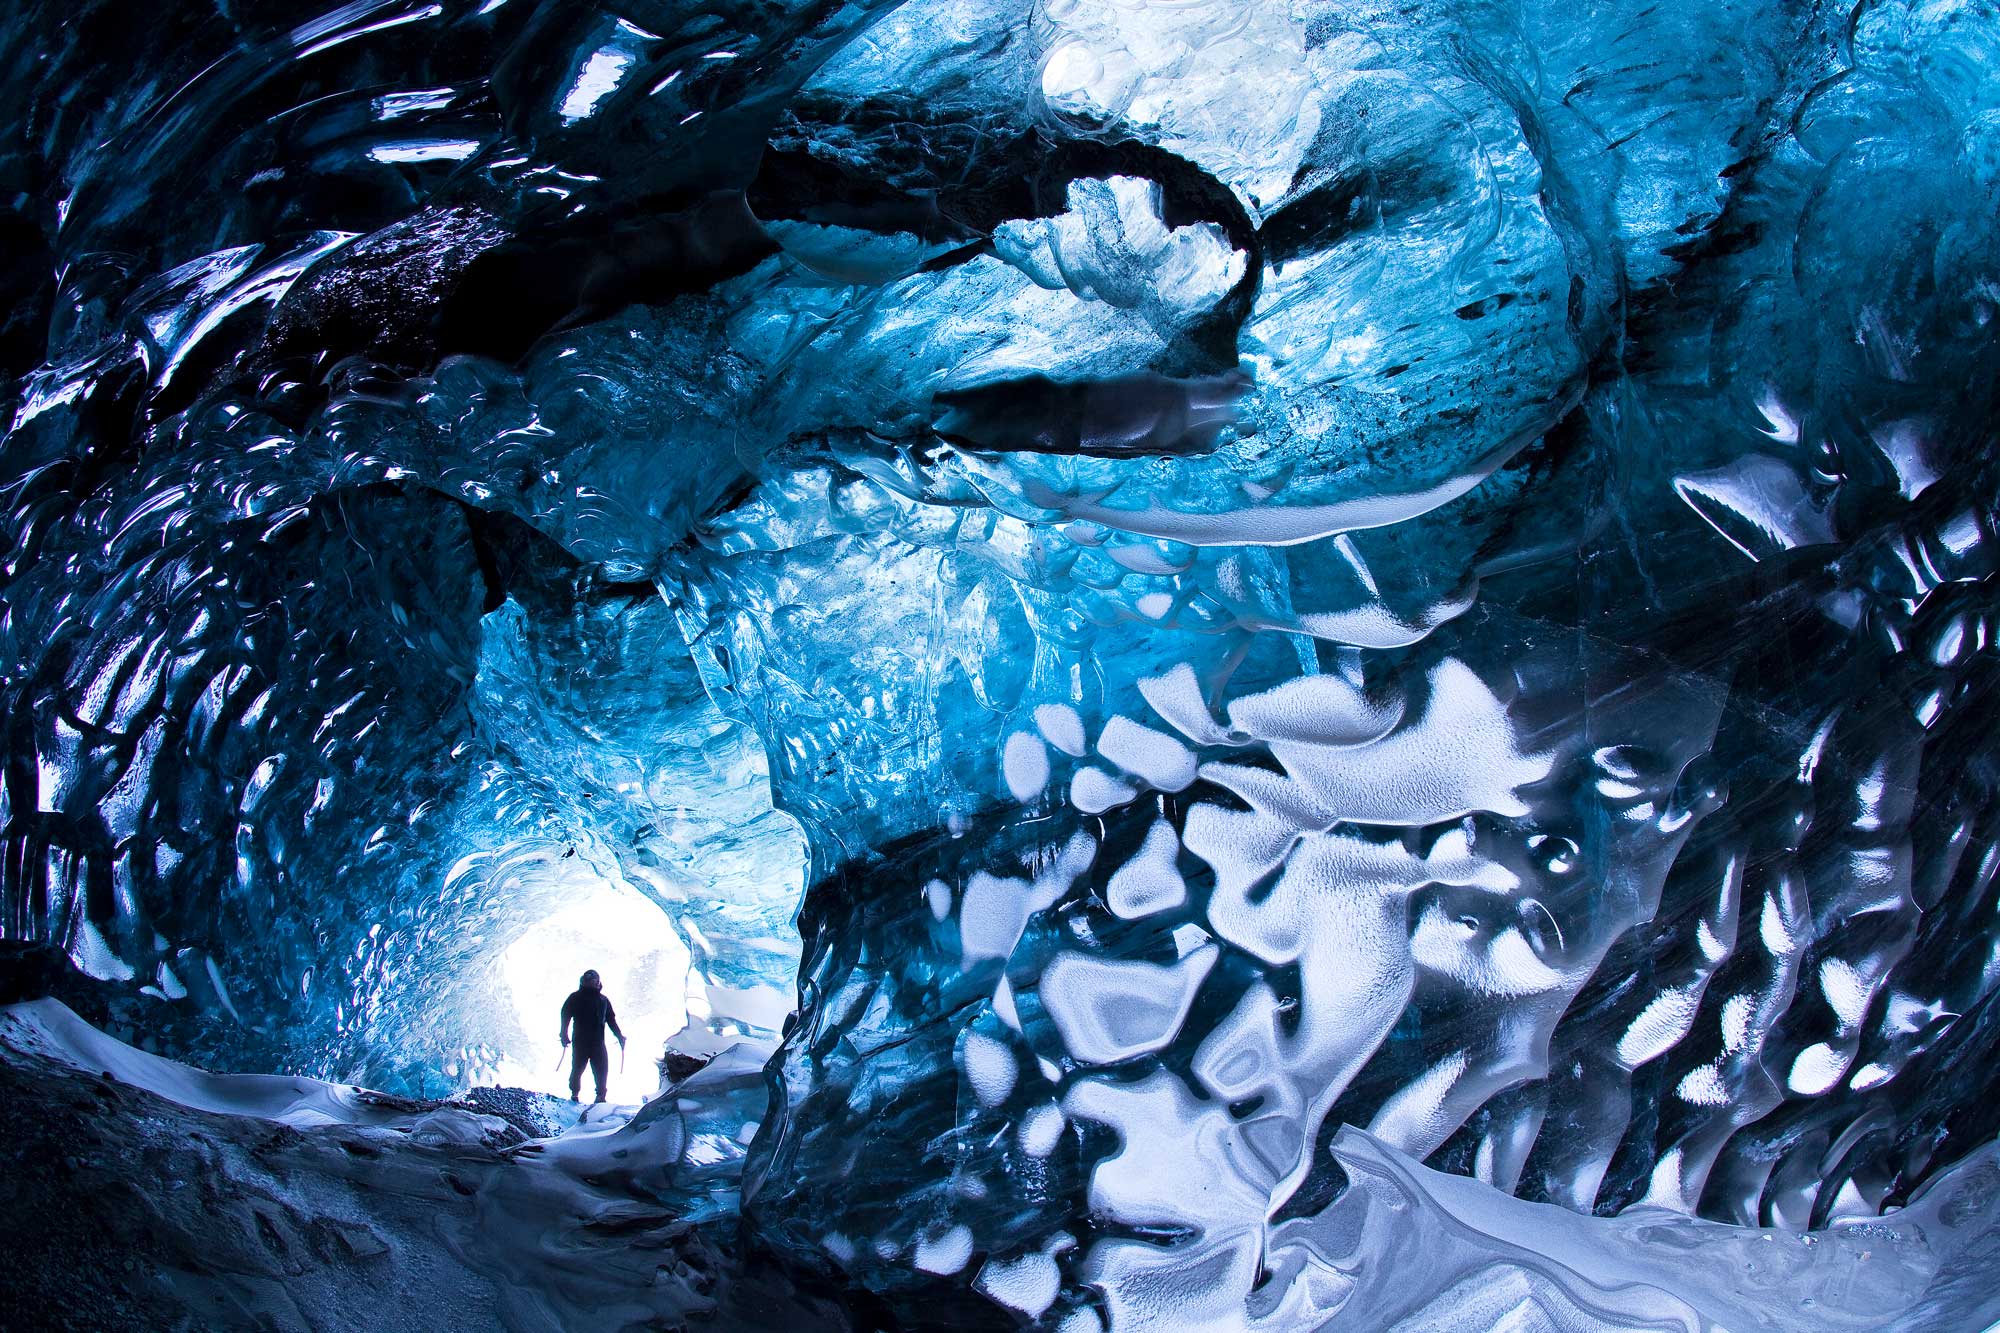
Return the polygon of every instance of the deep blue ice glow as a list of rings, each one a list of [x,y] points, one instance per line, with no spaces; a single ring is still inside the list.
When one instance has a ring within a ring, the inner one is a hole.
[[[1872,1221],[1993,1137],[2000,786],[1995,764],[2000,17],[1989,2],[1257,3],[1123,0],[413,5],[370,0],[321,16],[42,7],[6,32],[9,240],[0,622],[4,935],[53,943],[116,993],[118,1021],[169,1054],[435,1093],[541,1059],[499,982],[502,958],[589,887],[655,902],[691,969],[685,1011],[704,1030],[778,1042],[741,1189],[746,1222],[775,1254],[894,1302],[1062,1329],[1470,1327],[1723,1319],[1706,1279],[1638,1288],[1479,1253],[1399,1284],[1390,1179],[1411,1158],[1498,1192],[1592,1216],[1672,1214],[1789,1233]],[[1752,1302],[1775,1325],[1920,1318],[1920,1290],[1807,1315],[1775,1277]]]

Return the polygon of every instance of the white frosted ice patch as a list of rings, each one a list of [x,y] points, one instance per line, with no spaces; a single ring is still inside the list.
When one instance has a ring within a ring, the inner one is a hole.
[[[993,1108],[1005,1101],[1012,1091],[1018,1076],[1018,1065],[1013,1052],[1001,1041],[974,1030],[966,1035],[962,1048],[964,1069],[975,1094],[983,1105]]]
[[[1758,430],[1773,440],[1785,445],[1797,445],[1801,439],[1801,427],[1796,415],[1785,405],[1775,389],[1767,385],[1757,399],[1756,406],[1765,423]]]
[[[1694,987],[1668,989],[1652,999],[1635,1019],[1620,1038],[1617,1047],[1617,1058],[1624,1067],[1633,1069],[1663,1054],[1679,1043],[1692,1028],[1698,1011],[1700,994]]]
[[[1043,972],[1039,993],[1070,1054],[1086,1063],[1109,1064],[1157,1051],[1173,1038],[1193,1001],[1194,995],[1219,954],[1212,944],[1166,966],[1146,962],[1109,959],[1074,953],[1059,954]]]
[[[1155,820],[1139,848],[1129,860],[1111,875],[1106,887],[1106,904],[1115,915],[1130,920],[1177,908],[1186,901],[1187,888],[1177,864],[1181,844],[1171,824],[1164,820]]]
[[[1233,874],[1225,884],[1220,873],[1207,915],[1218,936],[1274,966],[1297,962],[1309,946],[1324,949],[1361,944],[1355,939],[1339,939],[1351,905],[1369,905],[1384,895],[1400,897],[1431,883],[1510,892],[1518,883],[1511,872],[1477,855],[1456,855],[1441,842],[1428,857],[1419,857],[1401,845],[1315,833],[1299,840],[1275,886],[1258,900],[1249,895],[1259,878]],[[1206,839],[1197,845],[1192,818],[1187,848],[1206,860]],[[1395,952],[1408,956],[1408,942]]]
[[[1034,863],[1035,878],[1030,881],[978,872],[969,877],[961,899],[959,922],[963,965],[969,967],[984,959],[1003,959],[1011,955],[1029,918],[1053,904],[1092,864],[1097,844],[1086,832],[1078,831],[1059,849]]]
[[[1721,961],[1728,954],[1728,948],[1707,918],[1697,922],[1697,945],[1706,961],[1713,963]]]
[[[1331,746],[1354,746],[1383,739],[1403,717],[1400,700],[1372,701],[1356,686],[1338,675],[1318,674],[1296,678],[1267,691],[1232,701],[1227,712],[1236,734],[1266,741],[1292,741]]]
[[[961,1224],[954,1226],[940,1234],[929,1234],[919,1239],[915,1247],[913,1263],[919,1270],[942,1276],[955,1274],[963,1270],[971,1258],[974,1246],[973,1235],[969,1228]]]
[[[1518,998],[1552,992],[1562,984],[1562,974],[1544,962],[1516,923],[1490,930],[1481,922],[1468,921],[1436,904],[1422,911],[1411,934],[1411,956],[1427,973],[1447,978],[1470,993],[1493,998]]]
[[[298,1076],[214,1074],[135,1049],[95,1029],[57,1000],[43,999],[1,1008],[0,1017],[8,1042],[41,1052],[91,1074],[111,1073],[118,1081],[146,1090],[179,1105],[220,1114],[252,1116],[297,1126],[389,1124],[401,1114],[355,1088]]]
[[[1122,539],[1104,544],[1105,553],[1121,567],[1144,575],[1167,576],[1185,571],[1193,563],[1193,552],[1188,548],[1158,541],[1123,537]]]
[[[1039,1318],[1054,1302],[1060,1288],[1061,1275],[1056,1260],[1050,1255],[1037,1252],[1012,1260],[989,1259],[983,1267],[975,1284],[978,1289],[993,1299],[1031,1318]]]
[[[416,164],[439,161],[461,161],[476,154],[482,145],[479,140],[448,138],[427,138],[399,142],[378,144],[369,150],[370,159],[386,164]]]
[[[1057,1329],[1057,1333],[1103,1333],[1103,1323],[1093,1308],[1085,1307],[1076,1310],[1067,1315]]]
[[[1872,432],[1871,437],[1897,475],[1901,494],[1907,499],[1914,499],[1945,475],[1935,454],[1939,452],[1927,437],[1920,422],[1898,421]]]
[[[1087,747],[1085,731],[1082,721],[1076,710],[1067,704],[1042,704],[1033,709],[1036,727],[1044,738],[1057,749],[1072,757],[1083,757]]]
[[[1036,1105],[1023,1116],[1018,1131],[1019,1140],[1023,1151],[1033,1158],[1044,1158],[1055,1148],[1067,1126],[1067,1121],[1060,1109],[1051,1103],[1044,1102]]]
[[[1070,799],[1073,805],[1085,814],[1096,814],[1131,801],[1139,794],[1136,787],[1095,766],[1086,766],[1077,772],[1071,783]]]
[[[1011,954],[1029,917],[1050,904],[1059,890],[1044,892],[1024,880],[994,876],[982,871],[971,875],[961,896],[959,922],[963,964],[968,967],[983,959],[1003,959]]]
[[[1018,1032],[1023,1030],[1011,984],[1007,976],[1003,973],[998,980],[992,999],[993,1007],[996,1017],[1011,1030]]]
[[[1373,1116],[1367,1132],[1406,1153],[1425,1154],[1437,1145],[1445,1104],[1465,1076],[1472,1060],[1468,1052],[1458,1049],[1404,1082]]]
[[[1193,1061],[1193,1073],[1212,1094],[1226,1102],[1238,1102],[1279,1088],[1285,1068],[1285,1056],[1279,1026],[1279,1002],[1270,987],[1260,979],[1247,990],[1229,1016],[1202,1042]],[[1296,1110],[1296,1106],[1287,1106],[1280,1091],[1274,1111]]]
[[[1178,792],[1190,785],[1196,778],[1196,762],[1192,751],[1170,736],[1121,716],[1113,716],[1104,727],[1097,744],[1098,754],[1158,790]]]
[[[1754,999],[1747,995],[1735,995],[1727,999],[1722,1006],[1720,1020],[1724,1054],[1733,1055],[1749,1049],[1756,1008]]]
[[[1816,1096],[1831,1090],[1845,1074],[1851,1057],[1826,1042],[1812,1044],[1798,1053],[1788,1075],[1787,1084],[1791,1091],[1806,1096]]]
[[[1856,1070],[1850,1081],[1850,1086],[1857,1091],[1865,1091],[1888,1082],[1898,1071],[1881,1063],[1870,1061]]]
[[[1686,1074],[1676,1088],[1677,1095],[1683,1100],[1693,1105],[1716,1107],[1728,1105],[1730,1098],[1728,1088],[1717,1068],[1710,1065],[1702,1065]]]
[[[1310,679],[1331,682],[1316,692],[1330,712],[1320,723],[1309,709],[1272,703],[1245,712],[1241,701],[1231,709],[1232,720],[1247,732],[1246,717],[1279,734],[1268,743],[1290,779],[1283,782],[1264,770],[1223,763],[1204,764],[1203,775],[1262,807],[1281,812],[1300,826],[1324,828],[1339,820],[1395,826],[1437,825],[1478,811],[1516,818],[1529,812],[1516,790],[1548,777],[1554,756],[1521,753],[1506,708],[1468,665],[1448,658],[1430,670],[1428,704],[1422,715],[1380,734],[1384,713],[1369,707],[1345,682],[1329,676]],[[1270,692],[1289,704],[1303,697],[1282,690]]]
[[[1141,694],[1156,712],[1197,746],[1209,746],[1233,743],[1231,734],[1215,722],[1194,670],[1190,665],[1182,662],[1163,675],[1142,680],[1139,686]]]
[[[1046,788],[1051,772],[1047,751],[1041,740],[1030,734],[1016,732],[1008,736],[1003,751],[1003,769],[1006,785],[1016,801],[1026,803],[1040,795]]]
[[[1283,863],[1302,835],[1298,824],[1257,810],[1240,811],[1207,802],[1197,804],[1188,812],[1183,832],[1184,846],[1215,870],[1218,891],[1228,895],[1242,894]]]
[[[1852,964],[1840,958],[1827,958],[1820,966],[1820,986],[1829,1006],[1844,1029],[1851,1029],[1859,1025],[1866,1013],[1873,991],[1866,977]]]
[[[1039,482],[1025,482],[1021,491],[1031,503],[1059,512],[1069,519],[1088,521],[1134,534],[1164,538],[1198,547],[1291,546],[1314,542],[1346,532],[1392,526],[1422,516],[1465,495],[1518,451],[1511,443],[1443,481],[1399,493],[1388,491],[1319,504],[1260,504],[1212,512],[1196,512],[1157,503],[1122,507],[1091,497],[1068,495]]]
[[[78,969],[87,975],[102,981],[124,981],[134,979],[136,970],[113,949],[97,925],[85,916],[78,920],[70,951],[71,958]]]

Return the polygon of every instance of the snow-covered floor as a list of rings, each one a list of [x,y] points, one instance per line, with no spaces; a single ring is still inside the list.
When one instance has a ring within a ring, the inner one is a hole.
[[[98,1032],[54,1000],[0,1008],[0,1094],[12,1148],[0,1184],[0,1328],[156,1329],[585,1330],[644,1327],[841,1329],[848,1326],[836,1303],[799,1296],[782,1274],[750,1272],[733,1254],[734,1223],[700,1224],[710,1182],[683,1164],[692,1135],[676,1097],[639,1107],[546,1105],[565,1126],[556,1137],[529,1141],[504,1119],[456,1106],[415,1103],[301,1078],[209,1074],[135,1050]],[[762,1059],[749,1052],[733,1063],[727,1054],[689,1081],[722,1098]]]

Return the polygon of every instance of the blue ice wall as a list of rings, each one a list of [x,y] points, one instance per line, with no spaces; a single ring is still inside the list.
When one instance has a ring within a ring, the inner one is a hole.
[[[419,1084],[464,1042],[427,1021],[447,978],[531,926],[573,858],[660,901],[686,932],[723,1027],[779,1021],[742,995],[794,993],[745,1180],[746,1217],[767,1245],[893,1299],[1064,1329],[1302,1327],[1341,1315],[1342,1126],[1521,1197],[1607,1214],[1645,1206],[1794,1230],[1879,1214],[1994,1134],[1995,333],[2000,291],[2000,17],[1988,3],[1219,4],[543,5],[516,0],[283,15],[38,10],[6,36],[11,232],[4,597],[5,935],[53,943],[125,994],[124,1019],[179,1052]]]

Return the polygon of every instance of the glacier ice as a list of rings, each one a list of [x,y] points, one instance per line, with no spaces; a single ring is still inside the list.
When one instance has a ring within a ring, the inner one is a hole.
[[[107,1024],[166,1057],[431,1094],[487,1080],[536,1040],[494,1005],[495,962],[591,891],[644,895],[672,922],[697,1043],[773,1043],[763,1104],[734,1089],[703,1112],[705,1208],[740,1217],[755,1249],[888,1317],[1060,1328],[1978,1326],[1995,1302],[1919,1209],[1991,1173],[2000,852],[1994,758],[2000,162],[2000,13],[1989,0],[1557,5],[1546,0],[883,0],[360,3],[337,8],[27,4],[3,37],[8,309],[0,321],[7,555],[0,567],[0,937],[61,950]]]
[[[9,1310],[43,1322],[145,1327],[198,1314],[204,1326],[586,1327],[661,1322],[697,1328],[792,1327],[838,1330],[881,1327],[782,1269],[731,1260],[732,1193],[742,1149],[725,1127],[763,1097],[760,1053],[741,1042],[642,1108],[576,1109],[481,1088],[464,1100],[428,1103],[291,1077],[207,1074],[118,1043],[46,998],[0,1012],[0,1075],[11,1098],[10,1140],[30,1150],[0,1195],[0,1217],[10,1224]],[[1511,1198],[1481,1183],[1429,1169],[1351,1128],[1331,1148],[1354,1184],[1322,1213],[1288,1222],[1279,1235],[1288,1281],[1250,1316],[1256,1327],[1310,1324],[1312,1311],[1361,1306],[1379,1327],[1759,1327],[1773,1311],[1796,1311],[1815,1328],[1931,1327],[1994,1302],[1982,1279],[1995,1237],[1994,1150],[1990,1145],[1936,1177],[1896,1217],[1796,1234],[1740,1228],[1647,1208],[1601,1220]],[[1033,1319],[1051,1308],[1077,1243],[1066,1233],[1016,1258],[985,1257],[972,1286],[992,1311]],[[95,1226],[96,1281],[79,1287],[62,1220],[26,1217],[20,1185],[46,1154],[78,1189],[66,1218]],[[972,1258],[968,1227],[929,1236],[914,1260],[926,1272],[954,1274]],[[1133,1284],[1115,1292],[1114,1322],[1144,1322],[1176,1288]],[[60,1306],[35,1307],[15,1284],[41,1258],[62,1267]],[[162,1184],[135,1211],[129,1178],[135,1165]]]

